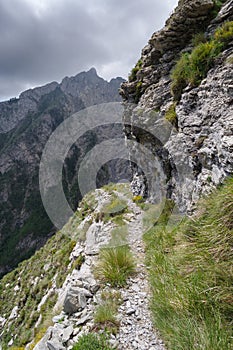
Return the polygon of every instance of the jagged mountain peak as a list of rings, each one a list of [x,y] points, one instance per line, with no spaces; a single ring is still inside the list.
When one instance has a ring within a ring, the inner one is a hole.
[[[1,239],[0,246],[0,275],[11,269],[23,258],[27,257],[28,252],[33,251],[43,245],[52,232],[52,225],[44,211],[39,191],[38,171],[42,152],[46,142],[51,134],[62,121],[74,113],[93,105],[104,103],[121,101],[118,91],[123,79],[116,79],[109,82],[98,76],[94,67],[87,72],[82,72],[73,77],[65,77],[61,83],[54,82],[23,92],[19,98],[0,103],[0,195],[1,205],[0,235]],[[81,161],[82,156],[89,147],[94,144],[97,137],[93,132],[77,144],[69,159],[69,164],[65,166],[64,175],[66,183],[66,190],[73,206],[76,206],[81,197],[78,189],[76,175],[76,168]],[[122,133],[120,129],[116,129],[116,134]],[[8,249],[13,254],[7,254]]]

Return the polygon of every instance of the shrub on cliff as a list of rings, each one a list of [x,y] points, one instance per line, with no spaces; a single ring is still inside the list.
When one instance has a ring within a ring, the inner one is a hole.
[[[189,84],[194,87],[199,85],[201,81],[205,78],[209,70],[209,69],[213,67],[215,58],[225,49],[231,40],[233,40],[233,22],[225,22],[223,26],[217,29],[214,34],[213,38],[206,42],[201,42],[193,49],[191,53],[184,53],[177,62],[176,65],[172,71],[171,76],[172,81],[171,90],[175,100],[179,100],[181,96],[183,89]]]
[[[142,61],[140,58],[133,69],[132,69],[130,74],[128,78],[129,79],[129,83],[130,82],[136,81],[137,77],[137,73],[140,69],[142,65]]]

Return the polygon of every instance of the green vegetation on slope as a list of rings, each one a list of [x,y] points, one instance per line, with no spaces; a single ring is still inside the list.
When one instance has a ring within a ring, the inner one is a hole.
[[[178,227],[166,227],[160,222],[145,234],[145,239],[147,246],[147,262],[149,266],[151,283],[153,293],[152,308],[155,324],[166,344],[168,350],[229,350],[233,348],[232,326],[233,312],[233,270],[232,266],[233,258],[233,179],[228,179],[226,184],[201,201],[199,206],[198,215],[191,219],[183,221]]]
[[[171,76],[172,80],[171,91],[173,95],[175,100],[179,100],[181,96],[183,90],[189,83],[192,86],[197,86],[206,77],[207,73],[214,65],[214,61],[219,55],[227,47],[229,42],[233,39],[233,22],[225,22],[223,26],[217,29],[211,39],[205,42],[202,42],[195,46],[191,53],[183,53],[173,70]]]
[[[104,334],[102,335],[98,335],[93,333],[89,333],[80,337],[78,343],[71,349],[74,350],[114,350],[108,343],[106,336]]]
[[[0,316],[8,319],[14,307],[18,307],[17,317],[7,322],[8,330],[5,324],[5,331],[1,337],[1,344],[4,350],[8,349],[8,342],[15,337],[14,346],[18,348],[24,346],[34,338],[38,341],[44,334],[49,325],[51,324],[53,315],[53,308],[56,304],[57,298],[56,292],[52,291],[52,285],[55,289],[61,287],[66,277],[74,268],[79,269],[84,260],[81,255],[70,264],[69,258],[78,238],[79,234],[77,230],[77,226],[90,211],[93,204],[93,199],[91,193],[82,200],[80,209],[61,231],[48,240],[44,247],[39,250],[28,260],[21,262],[17,268],[8,274],[4,276],[0,282]],[[48,293],[48,297],[43,305],[39,306],[43,297]],[[35,326],[41,314],[42,319],[37,328]],[[75,231],[75,238],[73,233]]]
[[[33,340],[30,350],[43,336],[47,329],[52,323],[52,318],[54,315],[54,307],[57,301],[57,296],[56,289],[61,287],[68,274],[74,269],[79,269],[84,261],[85,257],[81,255],[71,262],[69,258],[72,251],[77,241],[84,240],[86,232],[93,220],[98,221],[97,213],[94,212],[98,204],[95,193],[91,192],[84,197],[80,204],[78,209],[73,216],[60,232],[58,232],[39,250],[29,259],[20,263],[18,267],[13,271],[4,276],[0,281],[0,316],[7,320],[1,335],[1,343],[3,350],[9,350],[8,342],[14,339],[14,341],[12,349],[23,349],[26,344]],[[123,184],[115,185],[111,184],[103,188],[108,194],[112,196],[107,206],[110,210],[108,215],[108,220],[120,223],[122,227],[122,240],[127,233],[124,225],[123,216],[127,208],[127,204],[124,200],[117,201],[115,191],[117,190],[127,194],[129,190]],[[114,229],[111,242],[115,245],[118,232]],[[100,308],[97,315],[97,321],[100,322],[100,318],[105,310]],[[14,307],[18,307],[15,317],[9,320],[12,311]],[[82,228],[78,226],[88,215],[90,218]],[[37,326],[37,321],[41,316],[41,321]],[[48,296],[47,300],[43,300],[46,295]],[[115,306],[112,300],[113,310]]]
[[[133,69],[132,69],[130,74],[128,78],[130,83],[131,82],[138,80],[137,79],[137,74],[140,69],[141,69],[142,65],[142,61],[140,58]]]
[[[177,121],[178,123],[177,119],[176,108],[176,104],[174,101],[169,107],[166,112],[165,115],[165,119],[173,125],[177,127]]]

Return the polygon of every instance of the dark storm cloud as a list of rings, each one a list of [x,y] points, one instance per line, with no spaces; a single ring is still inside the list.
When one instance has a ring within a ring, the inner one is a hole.
[[[146,43],[153,31],[160,28],[167,17],[176,4],[178,0],[84,0],[0,0],[0,99],[15,95],[27,88],[54,80],[60,80],[67,75],[73,75],[82,70],[88,69],[94,65],[97,69],[99,74],[108,79],[113,76],[122,75],[126,76],[128,72],[139,57],[141,49]]]

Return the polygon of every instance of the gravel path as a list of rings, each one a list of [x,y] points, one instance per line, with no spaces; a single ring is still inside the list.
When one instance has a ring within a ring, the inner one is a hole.
[[[116,338],[119,345],[117,349],[121,350],[125,349],[130,350],[140,349],[141,350],[165,350],[164,345],[153,326],[152,321],[152,316],[149,307],[150,292],[147,269],[144,262],[145,260],[145,248],[142,239],[143,230],[142,217],[142,212],[138,206],[130,200],[128,200],[128,205],[130,209],[134,213],[128,226],[129,235],[128,239],[132,251],[135,257],[137,264],[136,274],[128,280],[127,286],[121,291],[124,302],[119,309],[119,318],[121,321],[119,331]],[[120,193],[118,197],[123,197]]]

